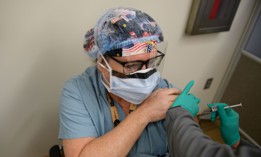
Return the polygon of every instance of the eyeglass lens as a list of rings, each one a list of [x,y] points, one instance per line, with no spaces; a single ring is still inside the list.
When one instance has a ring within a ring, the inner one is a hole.
[[[161,56],[157,56],[147,61],[142,62],[142,61],[133,62],[129,62],[125,64],[123,68],[124,72],[124,74],[129,74],[135,72],[139,70],[141,70],[141,69],[145,64],[146,68],[153,68],[157,67],[160,63],[163,57],[164,56],[159,55]]]

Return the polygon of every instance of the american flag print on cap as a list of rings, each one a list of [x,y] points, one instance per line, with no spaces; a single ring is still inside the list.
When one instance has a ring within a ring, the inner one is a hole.
[[[157,49],[156,46],[156,41],[147,41],[149,42],[135,43],[132,47],[128,48],[129,47],[125,48],[123,46],[122,51],[122,56],[128,56],[140,54],[144,53],[148,53],[156,50]]]
[[[119,7],[117,8],[113,8],[104,13],[101,18],[97,21],[96,25],[89,31],[88,30],[85,37],[83,46],[85,51],[88,55],[94,59],[96,59],[99,54],[109,54],[119,56],[126,56],[144,53],[154,51],[156,44],[149,44],[148,42],[154,41],[157,43],[163,42],[164,40],[163,34],[159,26],[156,22],[151,16],[140,10],[132,8]]]

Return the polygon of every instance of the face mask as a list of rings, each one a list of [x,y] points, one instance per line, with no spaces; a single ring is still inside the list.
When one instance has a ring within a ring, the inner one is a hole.
[[[109,69],[105,68],[106,67],[99,62],[97,63],[101,65],[101,66],[109,71],[110,75],[110,81],[106,80],[106,79],[103,75],[101,79],[101,80],[103,84],[109,92],[114,94],[120,97],[129,102],[137,105],[138,104],[142,103],[152,92],[155,87],[156,87],[160,80],[160,74],[155,68],[151,69],[140,70],[134,73],[130,74],[130,77],[124,78],[117,77],[112,75],[113,72],[111,68],[104,58],[103,59]]]

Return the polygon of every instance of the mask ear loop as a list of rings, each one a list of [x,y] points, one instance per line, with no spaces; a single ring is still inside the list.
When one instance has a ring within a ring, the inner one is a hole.
[[[97,64],[101,65],[100,66],[108,71],[110,75],[110,79],[111,81],[112,75],[112,70],[110,66],[107,61],[101,53],[99,51],[99,55],[100,55],[102,59],[105,63],[107,67],[104,66],[99,60],[98,58],[97,63]],[[104,73],[101,73],[103,78],[103,79],[106,83],[103,84],[108,87],[110,90],[110,88],[112,84],[110,80],[109,82],[108,79],[107,80]],[[109,88],[108,86],[109,84]]]
[[[103,72],[102,74],[103,78],[106,83],[109,84],[110,84],[110,83],[106,78]]]

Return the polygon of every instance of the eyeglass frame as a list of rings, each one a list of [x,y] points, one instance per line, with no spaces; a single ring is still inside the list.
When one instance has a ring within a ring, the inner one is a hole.
[[[149,61],[158,57],[162,57],[161,58],[158,64],[158,65],[155,66],[159,66],[159,65],[164,57],[165,55],[165,54],[158,50],[157,49],[157,53],[161,54],[159,55],[158,55],[145,61],[139,60],[132,61],[128,62],[123,62],[118,60],[111,55],[106,55],[108,56],[112,59],[118,63],[122,65],[124,71],[124,67],[127,63],[137,62],[141,62],[142,63],[141,65],[137,70],[137,71],[143,69],[141,68],[145,65],[147,69],[148,67],[148,65]],[[123,71],[126,76],[127,75],[129,74],[125,74],[125,72]]]

